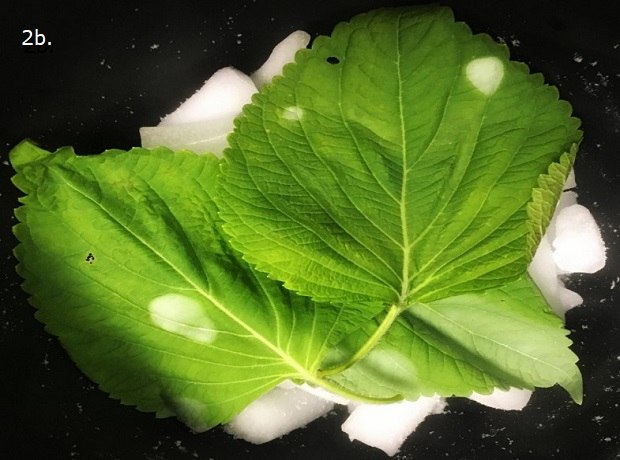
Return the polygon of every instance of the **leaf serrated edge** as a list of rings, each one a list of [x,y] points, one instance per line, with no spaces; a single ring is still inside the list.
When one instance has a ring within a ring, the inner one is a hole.
[[[548,172],[539,176],[538,181],[538,187],[532,188],[532,196],[530,201],[527,205],[528,226],[527,245],[527,250],[528,260],[532,259],[537,248],[550,222],[567,178],[573,166],[578,148],[579,143],[577,142],[572,144],[568,152],[564,152],[560,157],[558,161],[549,165]]]

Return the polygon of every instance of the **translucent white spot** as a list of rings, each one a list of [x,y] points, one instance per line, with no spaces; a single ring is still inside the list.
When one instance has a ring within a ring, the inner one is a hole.
[[[469,81],[481,92],[487,96],[492,95],[498,88],[503,78],[504,72],[504,67],[502,63],[498,58],[491,56],[472,60],[466,67],[466,75]]]
[[[151,319],[158,327],[172,333],[184,336],[198,342],[210,343],[215,340],[217,333],[212,322],[206,314],[200,303],[189,297],[178,294],[167,294],[154,298],[149,305],[149,310]]]
[[[300,121],[303,115],[303,109],[300,108],[295,106],[290,106],[282,110],[281,117],[285,119],[293,121]]]

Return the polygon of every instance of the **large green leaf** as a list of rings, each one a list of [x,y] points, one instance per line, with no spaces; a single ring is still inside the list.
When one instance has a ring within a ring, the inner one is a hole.
[[[162,416],[175,414],[194,429],[205,429],[228,420],[254,399],[288,377],[321,384],[315,373],[328,347],[362,321],[364,316],[297,297],[251,269],[230,250],[221,237],[211,196],[218,165],[216,158],[160,149],[154,150],[108,151],[98,156],[80,157],[65,147],[52,155],[24,141],[11,152],[11,160],[18,173],[13,182],[26,193],[16,213],[20,222],[14,229],[20,243],[16,250],[19,273],[25,278],[24,289],[32,295],[31,302],[38,309],[37,316],[58,337],[81,369],[111,395],[146,411],[155,411]]]
[[[248,261],[293,289],[316,299],[361,306],[377,314],[388,305],[407,306],[501,286],[523,274],[553,208],[581,135],[568,103],[558,100],[557,90],[544,84],[541,75],[530,75],[526,66],[509,60],[506,48],[483,35],[473,35],[463,23],[454,23],[450,10],[433,6],[378,10],[358,16],[336,27],[331,37],[318,37],[311,49],[298,52],[295,63],[286,67],[282,76],[256,96],[238,121],[225,157],[219,202],[233,244]],[[538,181],[563,155],[560,180]]]
[[[582,393],[581,375],[576,365],[577,358],[569,349],[570,341],[559,317],[552,313],[539,291],[527,275],[503,287],[480,293],[465,294],[433,302],[415,304],[403,313],[378,345],[361,361],[332,378],[342,385],[367,396],[392,397],[399,394],[409,399],[436,393],[446,396],[469,396],[471,392],[488,393],[497,388],[517,387],[521,388],[548,387],[558,383],[566,389],[576,401],[581,401]],[[333,366],[339,358],[348,356],[359,348],[375,330],[377,324],[368,324],[364,329],[353,334],[341,343],[327,358],[326,366]]]

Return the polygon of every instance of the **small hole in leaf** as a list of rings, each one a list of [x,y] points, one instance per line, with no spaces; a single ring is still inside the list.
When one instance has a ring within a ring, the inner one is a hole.
[[[327,57],[326,62],[333,65],[341,63],[339,58],[334,56],[329,56],[331,57]]]

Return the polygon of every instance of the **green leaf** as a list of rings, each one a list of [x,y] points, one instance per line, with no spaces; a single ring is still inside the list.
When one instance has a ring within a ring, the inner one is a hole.
[[[124,403],[165,416],[174,414],[193,428],[199,431],[227,421],[254,399],[286,378],[305,380],[338,391],[316,377],[317,368],[328,347],[360,325],[365,316],[297,297],[248,267],[227,245],[221,236],[212,197],[218,163],[214,156],[162,150],[107,151],[98,156],[80,157],[67,147],[51,154],[25,141],[11,152],[11,161],[18,173],[13,182],[26,194],[16,212],[20,223],[13,229],[20,242],[15,252],[19,261],[18,271],[25,279],[24,286],[48,331],[58,336],[78,366],[107,392]]]
[[[566,389],[576,402],[582,402],[582,384],[580,372],[576,365],[577,358],[569,349],[570,341],[560,319],[547,306],[544,299],[529,277],[525,276],[505,286],[482,293],[465,294],[429,303],[417,303],[404,312],[386,335],[381,343],[362,360],[342,373],[329,377],[342,385],[368,396],[394,397],[399,394],[409,399],[436,393],[446,396],[469,396],[471,392],[488,393],[494,389],[548,387],[558,383]],[[364,330],[353,334],[345,340],[327,358],[327,366],[355,351],[376,328],[370,323]]]
[[[256,96],[238,120],[225,157],[218,202],[233,244],[257,268],[284,282],[286,287],[318,300],[356,305],[376,315],[391,304],[403,309],[416,303],[427,303],[466,293],[498,288],[524,274],[537,240],[553,209],[556,185],[539,183],[552,164],[562,161],[560,171],[567,173],[581,135],[568,103],[558,100],[557,90],[544,84],[541,75],[530,75],[526,66],[509,60],[507,49],[484,35],[473,35],[463,23],[455,23],[449,9],[434,6],[375,10],[337,26],[331,37],[318,37],[310,50],[298,52],[295,63]],[[554,190],[543,194],[546,185]]]

